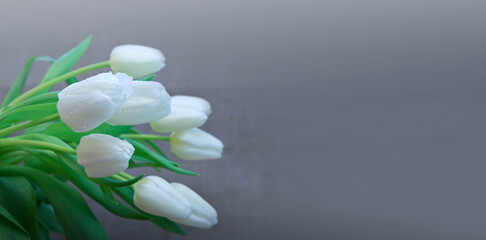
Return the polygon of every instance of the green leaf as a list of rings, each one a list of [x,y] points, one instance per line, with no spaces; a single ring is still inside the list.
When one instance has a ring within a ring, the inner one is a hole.
[[[48,173],[59,174],[60,172],[59,170],[55,170],[52,165],[45,161],[44,157],[53,158],[58,158],[55,154],[48,150],[38,149],[24,148],[23,150],[35,156],[33,159],[26,160],[25,164],[34,168],[36,168]],[[38,133],[29,133],[25,134],[12,138],[14,139],[29,140],[40,141],[57,145],[66,148],[72,149],[72,147],[66,143],[59,139],[53,136],[46,135]],[[73,169],[77,169],[82,167],[75,162],[71,165],[68,165]],[[84,172],[84,168],[78,171]]]
[[[45,225],[45,224],[39,222],[38,224],[38,228],[39,232],[38,230],[39,238],[41,240],[50,240],[50,236],[49,231]]]
[[[168,159],[167,157],[153,141],[149,139],[145,139],[141,140],[134,140],[136,141],[147,144],[149,146],[159,154],[167,161],[169,162],[173,165],[177,167],[179,166],[179,164]],[[141,134],[142,134],[141,132],[133,128],[132,127],[129,131],[130,133]],[[150,158],[150,156],[142,152],[139,152],[139,153],[144,155],[145,158]],[[140,160],[143,161],[145,160]]]
[[[150,81],[156,76],[154,74],[147,76],[136,80],[140,81]]]
[[[13,138],[18,139],[29,140],[42,141],[58,145],[62,147],[68,148],[72,149],[72,147],[60,139],[56,137],[38,133],[32,133],[28,134],[24,134]]]
[[[139,142],[129,139],[124,139],[128,141],[134,146],[135,150],[135,154],[139,155],[144,154],[150,158],[153,162],[158,164],[158,165],[171,171],[174,172],[181,174],[188,175],[197,175],[199,174],[183,169],[179,168],[175,166],[169,161],[162,156],[154,152],[147,147],[143,144]]]
[[[2,113],[0,115],[0,122],[8,116],[9,114],[22,107],[31,105],[36,104],[53,102],[57,102],[58,100],[58,95],[59,91],[53,91],[55,92],[50,92],[35,96],[32,97],[13,106],[9,106],[4,108]]]
[[[20,95],[24,86],[31,69],[34,62],[39,60],[46,61],[53,63],[54,61],[53,59],[47,56],[37,56],[31,58],[27,60],[22,71],[21,72],[17,77],[9,91],[4,99],[4,100],[1,106],[2,108],[6,106],[17,97]]]
[[[41,133],[30,133],[26,134],[20,135],[12,138],[16,139],[27,140],[42,141],[58,145],[62,147],[73,149],[71,146],[62,140],[54,136],[48,135]]]
[[[48,151],[31,149],[29,152],[35,155],[35,156],[64,174],[69,180],[81,190],[108,210],[116,215],[126,218],[133,219],[146,219],[145,217],[133,209],[123,204],[116,202],[114,202],[107,198],[96,184],[87,179],[83,167],[76,162],[75,156],[67,154],[61,153],[54,154]],[[49,136],[42,134],[27,134],[16,137],[16,138],[32,140],[38,140],[70,148],[70,146],[61,140],[53,136]]]
[[[28,233],[15,219],[4,207],[0,205],[0,239],[4,239],[29,240],[30,238],[29,234]]]
[[[14,229],[18,231],[24,234],[20,234],[29,237],[29,233],[20,224],[1,204],[0,207],[0,239],[10,239],[8,238],[4,238],[5,235],[1,235],[4,231],[4,229],[2,229],[3,225],[10,225],[9,228],[11,229],[10,232],[14,232]]]
[[[32,239],[38,239],[37,232],[36,208],[37,202],[35,193],[29,181],[22,177],[0,177],[0,198],[0,205],[10,212],[13,217],[28,231]]]
[[[24,166],[26,166],[40,170],[49,174],[60,174],[60,171],[59,171],[44,161],[40,159],[35,156],[31,156],[30,158],[24,160]],[[32,150],[25,150],[30,152]]]
[[[40,202],[37,207],[37,217],[39,222],[47,228],[47,230],[56,232],[61,233],[62,233],[62,228],[55,215],[52,205],[48,204],[44,202]]]
[[[148,145],[154,150],[158,153],[162,155],[164,155],[163,153],[156,144],[153,141],[146,139],[143,141]]]
[[[13,164],[17,164],[31,157],[29,154],[24,152],[25,151],[17,150],[13,150],[11,151],[0,155],[0,166],[5,165]]]
[[[35,182],[42,190],[51,203],[54,209],[56,217],[61,225],[64,233],[67,239],[78,239],[82,240],[89,239],[108,239],[106,233],[96,218],[93,214],[81,195],[72,187],[38,170],[27,167],[17,166],[5,166],[0,168],[0,174],[5,176],[20,175],[29,178]]]
[[[49,92],[34,96],[23,101],[15,105],[14,107],[17,108],[30,105],[42,103],[51,102],[57,102],[58,100],[58,95],[59,91],[51,91],[53,92]]]
[[[68,167],[73,170],[79,175],[86,178],[88,176],[86,175],[84,167],[77,163],[77,157],[69,154],[61,153],[59,153],[59,152],[55,154],[57,158],[59,158],[64,164],[59,163],[59,167],[64,168]],[[63,170],[65,173],[67,169],[60,169]],[[67,171],[68,174],[71,171]]]
[[[85,132],[77,133],[73,131],[62,121],[58,121],[45,129],[43,132],[45,134],[54,136],[66,141],[79,142],[81,137],[95,133],[107,134],[113,136],[118,137],[122,134],[127,132],[127,131],[134,126],[113,126],[106,123],[102,124],[96,128],[90,131]]]
[[[124,187],[120,188],[114,188],[113,191],[125,201],[145,215],[150,217],[150,220],[158,226],[170,232],[172,232],[178,234],[185,235],[185,233],[180,227],[177,223],[173,222],[166,218],[152,215],[144,212],[137,208],[134,203],[133,200],[134,190],[130,187]]]
[[[140,155],[133,154],[132,156],[132,160],[135,160],[148,163],[154,163],[154,161],[146,157],[138,156]],[[150,157],[149,155],[148,157]]]
[[[148,145],[154,150],[158,153],[160,154],[164,154],[163,153],[153,141],[149,139],[145,139],[142,141],[140,141],[146,143]],[[134,128],[133,128],[128,132],[138,134],[142,134],[142,133]]]
[[[11,124],[31,120],[35,120],[47,117],[57,113],[56,101],[49,103],[44,103],[33,105],[22,107],[12,112],[2,121],[1,120],[0,129]]]
[[[155,170],[160,173],[161,172],[158,165],[154,163],[150,162],[148,162],[138,163],[133,161],[129,161],[129,167],[127,168],[131,168],[148,167],[153,167],[154,169]]]
[[[51,66],[42,80],[41,83],[44,83],[71,71],[74,66],[83,55],[89,46],[93,37],[89,36],[79,44],[69,51],[57,59]],[[40,92],[45,92],[49,91],[49,89],[45,89]]]
[[[121,217],[132,219],[146,219],[146,218],[130,207],[125,205],[118,202],[114,202],[106,197],[100,188],[94,183],[78,173],[65,163],[68,162],[72,162],[71,155],[66,154],[62,153],[57,153],[58,157],[64,161],[59,161],[59,159],[54,159],[50,156],[44,155],[43,159],[48,162],[59,170],[63,171],[64,175],[75,185],[82,191],[87,195],[107,209],[109,211]],[[77,165],[78,170],[83,166]],[[74,165],[71,166],[75,167]]]
[[[70,85],[79,81],[77,79],[76,77],[71,77],[73,78],[70,78],[66,80],[65,81],[67,85]]]
[[[39,124],[25,129],[25,134],[40,133],[41,133],[49,126],[53,124],[51,122],[47,122],[45,123]]]
[[[113,188],[120,187],[129,186],[136,183],[137,182],[142,178],[143,178],[144,174],[142,174],[137,177],[127,181],[120,181],[109,178],[88,178],[92,181],[103,186],[105,186]]]
[[[100,184],[100,188],[105,196],[107,198],[113,202],[118,205],[119,204],[114,197],[113,193],[110,187],[105,186],[101,185]]]

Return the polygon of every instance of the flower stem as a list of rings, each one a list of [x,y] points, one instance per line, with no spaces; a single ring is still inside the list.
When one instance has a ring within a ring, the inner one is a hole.
[[[59,118],[59,114],[57,113],[50,116],[44,118],[23,123],[19,124],[0,130],[0,137],[3,136],[8,135],[14,132],[33,126],[43,123],[48,122],[55,120]]]
[[[115,175],[111,175],[110,177],[117,180],[122,181],[126,181],[126,179],[124,177],[120,176],[118,175],[120,174],[113,174]]]
[[[76,155],[76,150],[54,144],[49,143],[41,141],[16,139],[8,138],[6,139],[0,139],[0,146],[16,146],[21,145],[39,147],[46,149],[49,149],[55,151],[63,152]]]
[[[86,66],[67,73],[51,80],[40,84],[26,92],[21,95],[12,101],[8,106],[11,106],[19,103],[31,97],[39,92],[44,89],[49,88],[65,80],[75,76],[92,70],[109,66],[109,62],[108,61],[104,61]]]
[[[123,178],[127,180],[131,180],[135,178],[136,177],[134,177],[129,174],[124,172],[119,172],[121,173],[116,174]]]
[[[122,134],[121,137],[129,138],[135,140],[139,139],[146,140],[146,139],[151,140],[155,140],[168,141],[170,140],[170,136],[159,135],[145,134]]]

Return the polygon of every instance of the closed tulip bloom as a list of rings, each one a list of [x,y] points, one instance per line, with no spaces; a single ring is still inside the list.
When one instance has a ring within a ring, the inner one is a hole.
[[[190,202],[192,211],[192,215],[188,218],[183,219],[171,218],[169,219],[178,223],[194,227],[203,228],[209,228],[217,223],[217,213],[215,209],[206,201],[199,195],[191,189],[184,185],[180,183],[174,182],[170,184],[183,196]]]
[[[134,192],[134,204],[142,210],[153,215],[171,218],[183,219],[191,217],[191,205],[187,199],[173,187],[173,186],[163,179],[157,176],[147,176],[133,186]]]
[[[129,164],[129,161],[134,152],[134,147],[128,142],[109,135],[101,134],[92,134],[82,137],[76,151],[77,151],[77,160],[80,165],[84,166],[86,172],[89,177],[97,178],[109,176],[123,171],[127,169]]]
[[[133,94],[131,96],[122,106],[116,109],[114,114],[107,122],[113,125],[133,125],[146,123],[157,120],[166,116],[171,112],[171,105],[170,107],[171,98],[162,84],[158,82],[146,81],[133,81],[132,84],[134,88]]]
[[[222,153],[223,149],[223,144],[220,140],[208,133],[203,130],[196,128],[186,130],[174,132],[170,135],[170,143],[171,151],[177,156],[182,159],[189,160],[199,160],[214,159],[221,158]]]
[[[122,45],[114,48],[111,52],[109,61],[111,69],[115,72],[122,72],[134,77],[137,78],[157,72],[162,69],[165,65],[165,57],[160,50],[153,48],[145,46],[139,45]]]
[[[171,113],[167,116],[163,118],[153,122],[150,124],[152,128],[155,132],[165,133],[184,130],[188,129],[202,126],[206,121],[208,116],[211,112],[211,108],[209,103],[204,99],[196,97],[186,96],[173,96],[171,99]]]
[[[59,100],[57,104],[57,108],[61,119],[67,125],[75,132],[82,132],[92,130],[104,122],[112,117],[115,112],[116,108],[120,107],[131,95],[133,91],[132,78],[123,73],[118,73],[114,75],[111,72],[99,74],[73,84],[62,90],[58,95]]]
[[[191,96],[180,95],[172,96],[172,100],[171,105],[181,107],[193,109],[204,113],[208,116],[211,114],[211,108],[210,103],[206,100],[202,98]]]

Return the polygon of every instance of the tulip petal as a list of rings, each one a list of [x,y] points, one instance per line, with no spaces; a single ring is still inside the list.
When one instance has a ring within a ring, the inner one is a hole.
[[[122,91],[123,101],[125,101],[129,99],[133,93],[134,92],[134,88],[132,84],[133,82],[133,77],[126,75],[128,74],[122,73],[116,73],[115,76],[118,80],[120,84],[121,84],[123,89]]]
[[[127,160],[126,162],[113,162],[103,165],[91,168],[85,167],[85,171],[88,177],[97,178],[105,177],[110,176],[114,174],[119,173],[127,169],[129,164]]]
[[[105,121],[112,117],[115,112],[115,109],[122,105],[131,95],[133,91],[133,87],[131,83],[132,78],[124,74],[113,75],[111,72],[99,74],[68,86],[58,94],[59,101],[57,105],[61,120],[69,126],[74,132],[82,132],[91,130],[95,128]]]
[[[72,94],[66,95],[57,103],[57,107],[61,120],[69,126],[74,132],[82,132],[92,130],[110,118],[115,113],[115,107],[112,100],[101,92],[97,90],[93,91],[84,92],[82,98],[77,94]]]
[[[105,177],[127,170],[129,161],[135,150],[133,146],[128,142],[109,135],[101,134],[92,134],[82,137],[76,150],[77,154],[77,162],[84,167],[86,172],[89,177]]]
[[[150,123],[152,129],[156,132],[165,133],[184,130],[201,126],[205,123],[208,117],[205,113],[192,109],[183,108],[171,105],[171,113],[167,116],[161,119],[154,121]]]
[[[90,135],[82,137],[78,146],[77,151],[78,159],[78,163],[86,167],[91,167],[91,168],[106,164],[108,162],[114,162],[118,161],[123,162],[128,162],[132,155],[134,151],[134,149],[132,145],[126,141],[109,135],[103,134],[90,134]]]
[[[122,72],[134,77],[137,78],[157,72],[165,67],[165,57],[162,52],[157,49],[139,45],[122,45],[114,48],[110,55],[110,60],[109,60],[111,69],[115,72]]]
[[[134,90],[131,96],[122,106],[117,109],[114,114],[107,122],[113,125],[134,125],[146,123],[157,120],[166,116],[171,112],[170,103],[170,97],[162,84],[155,82],[133,81],[132,83]]]
[[[187,199],[188,199],[192,207],[192,212],[197,215],[202,216],[209,219],[217,218],[217,213],[215,209],[205,200],[198,194],[188,187],[183,184],[175,182],[172,182],[171,185],[183,196]]]
[[[206,100],[202,98],[198,97],[181,95],[176,95],[171,98],[171,105],[186,108],[188,108],[203,112],[208,116],[211,114],[211,108],[210,103]]]
[[[156,176],[150,176],[144,178],[134,185],[134,203],[136,206],[144,211],[157,216],[168,217],[182,219],[190,217],[191,213],[191,206],[188,200],[185,198],[178,192],[168,182],[161,178]]]
[[[181,224],[189,226],[194,227],[205,229],[209,229],[210,228],[217,223],[217,219],[212,219],[210,220],[203,217],[199,216],[195,214],[192,214],[190,217],[185,219],[169,218],[170,220],[175,222]]]
[[[193,128],[188,130],[173,132],[170,137],[170,144],[171,150],[174,154],[180,158],[187,160],[196,160],[215,159],[220,158],[223,150],[223,144],[220,140],[208,133],[202,130],[197,128]]]

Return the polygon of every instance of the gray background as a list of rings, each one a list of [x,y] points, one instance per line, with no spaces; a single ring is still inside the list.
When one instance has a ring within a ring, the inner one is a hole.
[[[94,203],[89,203],[112,239],[450,239],[486,239],[486,147],[486,93],[486,58],[486,1],[384,1],[344,1],[289,1],[275,0],[243,1],[189,1],[2,1],[0,9],[0,44],[1,92],[3,96],[29,56],[44,54],[57,57],[90,34],[94,35],[93,43],[78,66],[105,60],[114,46],[129,43],[143,44],[161,49],[168,59],[167,66],[155,79],[165,85],[170,93],[201,96],[212,102],[213,114],[204,129],[223,140],[226,146],[223,160],[201,162],[180,161],[182,167],[201,173],[200,178],[165,173],[166,180],[183,182],[201,194],[219,211],[219,224],[207,231],[185,227],[189,236],[185,238],[169,234],[148,223],[121,219],[112,215]],[[29,80],[29,87],[39,81],[47,65],[39,62]]]

